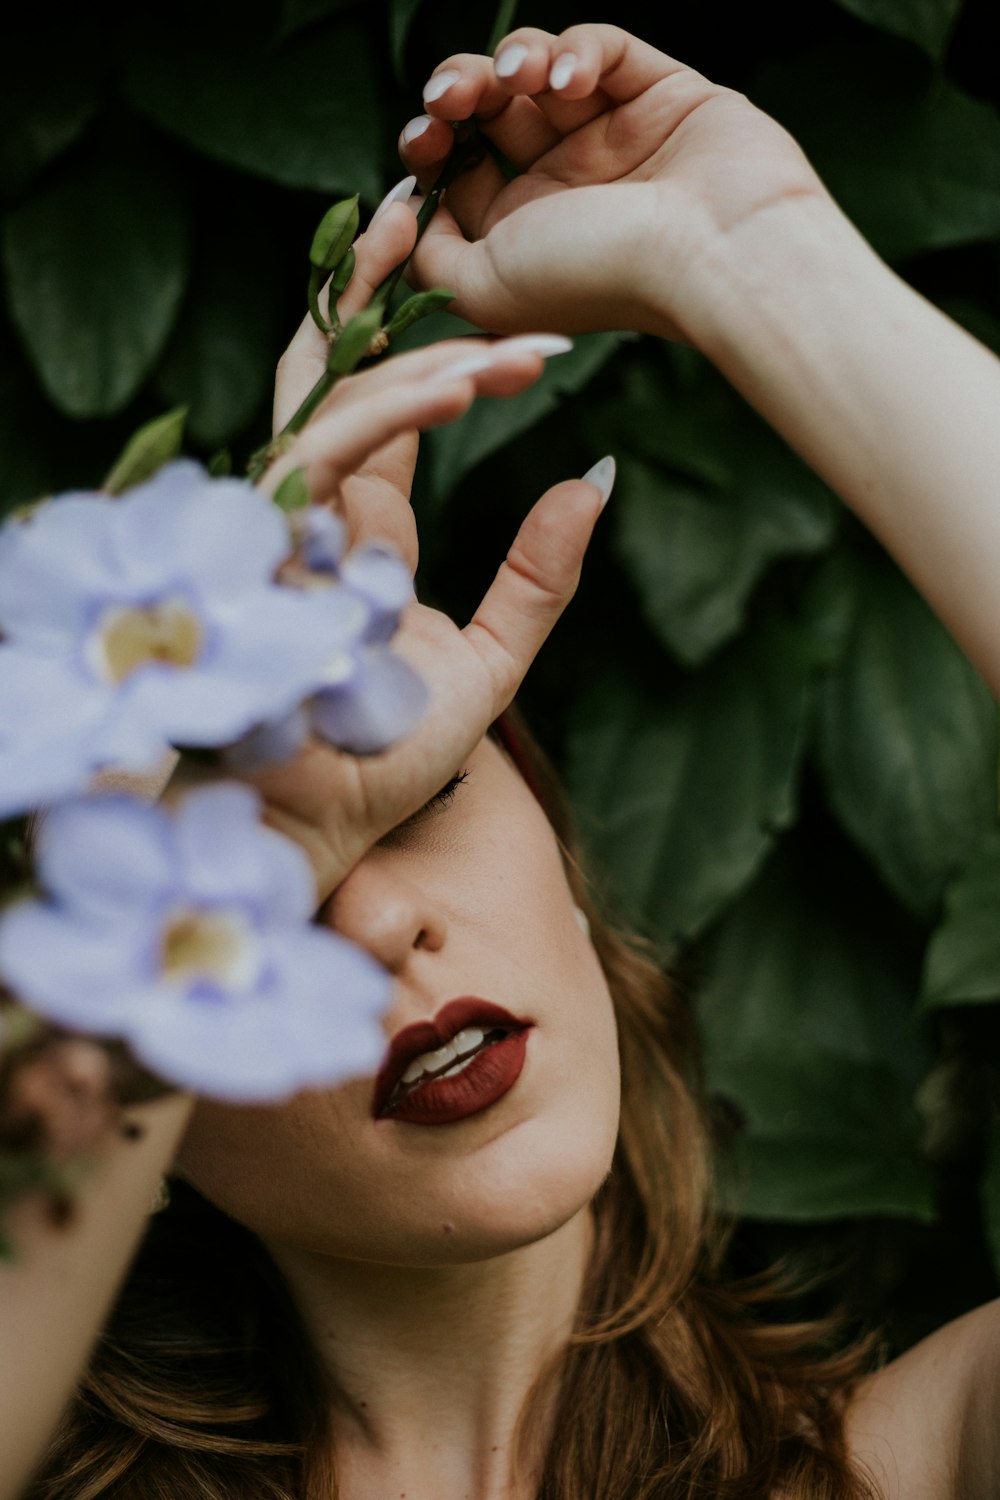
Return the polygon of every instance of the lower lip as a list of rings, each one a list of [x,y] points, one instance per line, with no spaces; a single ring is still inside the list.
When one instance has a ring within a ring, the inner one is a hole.
[[[383,1113],[380,1118],[423,1125],[446,1125],[482,1112],[500,1099],[515,1085],[523,1067],[529,1027],[525,1027],[486,1048],[474,1058],[462,1072],[451,1077],[438,1079],[419,1087],[398,1106]]]

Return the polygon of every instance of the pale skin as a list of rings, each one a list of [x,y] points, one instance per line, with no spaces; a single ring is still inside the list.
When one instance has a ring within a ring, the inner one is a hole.
[[[140,1145],[111,1147],[73,1234],[58,1240],[24,1206],[22,1260],[1,1272],[5,1330],[15,1321],[0,1387],[6,1461],[0,1497],[16,1497],[40,1451],[129,1259],[158,1174],[176,1160],[179,1169],[263,1235],[346,1397],[334,1421],[344,1500],[531,1497],[533,1466],[514,1463],[513,1434],[523,1396],[571,1325],[590,1237],[588,1203],[611,1159],[617,1095],[610,1002],[590,946],[577,925],[551,833],[514,770],[483,732],[509,698],[572,590],[601,501],[591,484],[557,485],[532,513],[475,621],[464,632],[418,605],[401,644],[429,679],[433,696],[427,724],[388,756],[364,763],[316,748],[293,767],[260,778],[272,820],[301,841],[312,861],[325,918],[383,958],[398,981],[387,1034],[461,993],[537,1010],[538,1048],[521,1086],[481,1116],[436,1131],[371,1120],[366,1083],[298,1099],[275,1114],[221,1109],[176,1097],[144,1111],[151,1128]],[[489,159],[458,180],[414,259],[419,284],[452,286],[458,312],[494,333],[624,327],[686,340],[704,351],[892,550],[990,683],[1000,691],[1000,618],[992,600],[999,537],[1000,363],[885,268],[843,217],[792,140],[748,103],[612,27],[583,25],[556,37],[525,27],[504,40],[495,60],[461,54],[435,70],[458,75],[427,108],[428,126],[400,144],[405,163],[427,185],[451,142],[446,122],[474,114],[522,174],[509,186]],[[893,1500],[984,1500],[996,1491],[1000,1313],[994,1304],[953,1323],[867,1381],[849,1413],[851,1447]],[[427,377],[480,341],[395,360],[337,392],[287,460],[305,463],[315,498],[341,506],[355,534],[389,534],[414,563],[416,542],[407,498],[417,429],[457,416],[477,393],[513,394],[539,373],[540,359],[513,348],[487,370],[434,382]],[[412,241],[413,212],[395,204],[369,233],[349,295],[355,308]],[[276,410],[285,416],[313,381],[321,351],[306,325],[283,360]],[[392,833],[461,768],[471,773],[453,802]]]

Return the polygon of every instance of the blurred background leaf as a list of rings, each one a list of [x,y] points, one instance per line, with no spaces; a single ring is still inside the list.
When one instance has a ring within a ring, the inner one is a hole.
[[[962,6],[962,0],[837,0],[841,5],[873,26],[911,40],[935,58],[941,58]]]
[[[189,226],[182,189],[152,142],[112,141],[104,135],[80,159],[60,164],[6,216],[3,245],[12,315],[42,386],[59,409],[72,417],[97,417],[118,411],[135,395],[161,354],[176,317],[187,278],[189,255]]]

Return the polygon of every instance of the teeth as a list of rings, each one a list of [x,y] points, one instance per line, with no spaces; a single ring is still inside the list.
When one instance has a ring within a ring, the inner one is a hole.
[[[450,1045],[454,1048],[456,1055],[461,1056],[474,1050],[482,1044],[486,1034],[482,1029],[471,1027],[461,1031],[453,1037]]]
[[[470,1027],[459,1032],[451,1041],[440,1048],[420,1055],[412,1061],[402,1075],[401,1082],[407,1084],[413,1083],[425,1073],[437,1073],[458,1059],[464,1059],[481,1046],[486,1034],[481,1028]],[[457,1069],[448,1067],[448,1073],[439,1076],[448,1076]]]

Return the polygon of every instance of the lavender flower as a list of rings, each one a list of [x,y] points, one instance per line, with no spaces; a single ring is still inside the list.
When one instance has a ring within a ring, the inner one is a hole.
[[[345,589],[301,590],[273,582],[275,571],[292,547],[285,518],[269,500],[244,481],[210,480],[198,465],[187,461],[173,463],[122,499],[86,494],[66,494],[39,508],[28,520],[7,523],[0,535],[0,697],[4,705],[0,735],[0,818],[77,789],[90,772],[110,763],[142,770],[156,762],[169,742],[214,747],[232,742],[258,723],[286,715],[326,679],[328,664],[351,650],[369,627],[374,609],[360,591]]]
[[[384,1047],[377,1018],[390,1002],[391,980],[368,954],[328,930],[309,924],[314,888],[308,862],[298,846],[259,822],[259,798],[247,786],[218,784],[191,792],[175,812],[116,796],[76,800],[54,809],[43,822],[37,867],[47,898],[18,902],[0,916],[0,976],[32,1010],[74,1030],[125,1039],[142,1062],[165,1080],[223,1100],[250,1102],[278,1099],[306,1086],[326,1086],[376,1067]]]
[[[325,684],[309,701],[310,726],[316,735],[351,753],[362,755],[380,752],[411,731],[426,707],[427,691],[422,679],[389,645],[405,608],[414,598],[412,579],[403,560],[383,543],[368,543],[357,548],[342,559],[337,573],[342,586],[367,608],[366,625],[353,642],[328,666]]]

